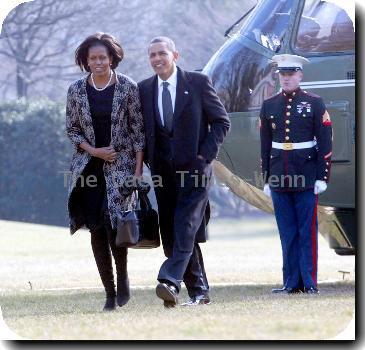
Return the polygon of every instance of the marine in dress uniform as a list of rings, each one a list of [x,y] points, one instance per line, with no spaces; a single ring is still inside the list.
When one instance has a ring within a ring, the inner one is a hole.
[[[274,293],[294,293],[303,292],[317,294],[317,267],[318,245],[317,241],[318,233],[317,212],[318,194],[326,190],[330,175],[332,148],[332,130],[331,121],[322,98],[312,93],[302,90],[299,85],[303,75],[302,70],[303,64],[309,62],[306,58],[294,55],[284,54],[275,56],[271,59],[278,64],[280,83],[282,89],[280,93],[264,101],[260,114],[260,127],[262,174],[265,182],[264,193],[272,198],[277,223],[280,235],[283,259],[283,288],[273,290]]]

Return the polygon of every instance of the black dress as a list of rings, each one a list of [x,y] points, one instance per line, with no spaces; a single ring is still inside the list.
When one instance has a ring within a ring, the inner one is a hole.
[[[108,210],[105,179],[103,170],[104,160],[93,156],[86,166],[82,174],[84,181],[84,187],[78,186],[79,198],[79,204],[85,221],[85,225],[92,233],[98,231],[103,225],[110,225]],[[102,91],[97,91],[89,84],[87,84],[87,92],[93,126],[95,137],[95,148],[110,146],[111,137],[111,117],[113,97],[114,97],[115,84],[111,85]],[[86,179],[90,176],[96,176],[90,179],[91,186],[87,186]]]

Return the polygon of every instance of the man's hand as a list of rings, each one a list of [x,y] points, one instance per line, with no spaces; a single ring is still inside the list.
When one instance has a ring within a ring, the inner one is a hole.
[[[314,189],[314,194],[319,194],[325,191],[326,191],[327,187],[327,183],[324,181],[320,180],[316,180],[315,182]]]
[[[271,190],[269,184],[265,184],[263,190],[264,194],[268,197],[271,197]]]
[[[103,159],[105,161],[112,162],[116,160],[117,156],[117,154],[114,149],[113,146],[107,146],[109,147],[94,148],[94,149],[91,155],[95,157]]]

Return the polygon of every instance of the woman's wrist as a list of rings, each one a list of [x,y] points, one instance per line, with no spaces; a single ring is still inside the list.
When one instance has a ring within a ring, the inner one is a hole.
[[[82,142],[79,146],[80,148],[88,153],[92,156],[96,156],[95,152],[96,150],[96,148],[92,146],[88,143],[86,142]]]
[[[133,174],[137,177],[141,177],[143,173],[143,170],[139,168],[135,170],[135,174]]]
[[[89,150],[89,154],[93,157],[96,157],[97,155],[97,151],[96,153],[97,149],[96,148],[91,146]]]

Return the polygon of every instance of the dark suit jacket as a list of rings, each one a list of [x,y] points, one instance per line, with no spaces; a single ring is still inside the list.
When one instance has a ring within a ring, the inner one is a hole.
[[[174,157],[174,161],[177,169],[188,170],[196,160],[198,154],[202,155],[206,160],[207,164],[217,157],[219,147],[222,143],[230,127],[230,122],[225,109],[218,97],[209,79],[206,75],[196,72],[190,72],[184,71],[178,68],[177,77],[176,100],[173,121],[173,141],[172,145]],[[142,113],[144,118],[146,135],[145,162],[150,168],[153,176],[154,174],[154,162],[155,140],[156,116],[158,113],[157,75],[138,83],[142,106]]]

